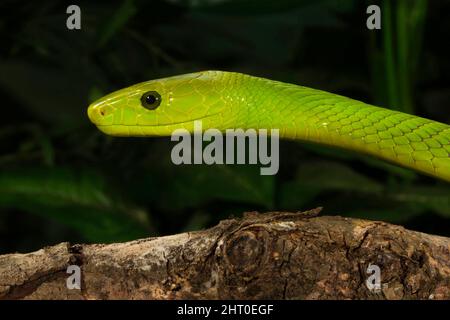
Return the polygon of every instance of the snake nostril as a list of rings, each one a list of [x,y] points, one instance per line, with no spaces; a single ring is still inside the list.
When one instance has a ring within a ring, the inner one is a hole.
[[[102,102],[98,102],[98,103],[91,104],[88,108],[88,117],[91,122],[97,126],[108,126],[113,124],[114,118],[113,119],[114,114],[114,110],[111,105],[107,105]]]

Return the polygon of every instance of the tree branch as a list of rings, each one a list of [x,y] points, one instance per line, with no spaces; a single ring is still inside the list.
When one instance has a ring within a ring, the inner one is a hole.
[[[291,213],[275,212],[263,214],[248,213],[241,219],[224,220],[214,227],[207,230],[113,244],[72,245],[64,243],[27,254],[9,254],[0,256],[0,299],[259,299],[450,299],[450,239],[407,230],[402,227],[380,222],[329,216],[317,217],[320,208],[304,213]],[[81,269],[81,290],[67,288],[66,281],[69,276],[66,272],[68,265],[78,265]],[[366,280],[373,275],[366,272],[370,264],[380,268],[381,289],[368,290]]]

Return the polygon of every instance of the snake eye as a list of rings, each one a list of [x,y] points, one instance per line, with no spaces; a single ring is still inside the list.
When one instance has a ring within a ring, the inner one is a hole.
[[[140,100],[143,107],[149,109],[149,110],[153,110],[155,109],[160,105],[161,101],[161,97],[159,93],[155,91],[148,91],[142,95]]]

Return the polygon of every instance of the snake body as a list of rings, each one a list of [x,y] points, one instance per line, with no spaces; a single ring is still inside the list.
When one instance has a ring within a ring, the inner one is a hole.
[[[224,132],[228,128],[279,129],[280,137],[334,146],[374,156],[404,167],[410,168],[434,177],[450,182],[450,125],[375,106],[336,94],[292,84],[232,72],[214,71],[205,71],[143,82],[112,93],[94,102],[88,109],[88,117],[104,133],[116,136],[169,136],[176,129],[184,128],[193,133],[195,120],[202,120],[202,129],[216,128]],[[146,108],[142,103],[142,96],[147,92],[154,92],[159,95],[160,103],[155,109]]]

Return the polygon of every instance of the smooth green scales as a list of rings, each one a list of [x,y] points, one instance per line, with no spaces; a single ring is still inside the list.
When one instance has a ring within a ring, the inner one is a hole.
[[[193,133],[194,120],[202,120],[202,129],[216,128],[222,131],[229,128],[280,129],[280,137],[335,146],[372,155],[396,164],[413,169],[450,182],[450,126],[445,124],[411,115],[374,106],[342,96],[318,90],[237,73],[217,71],[206,71],[144,82],[112,93],[93,103],[88,110],[89,119],[104,133],[116,136],[170,136],[175,129],[184,128]],[[154,91],[144,97],[150,98],[149,103],[141,101],[142,96],[150,91]]]

